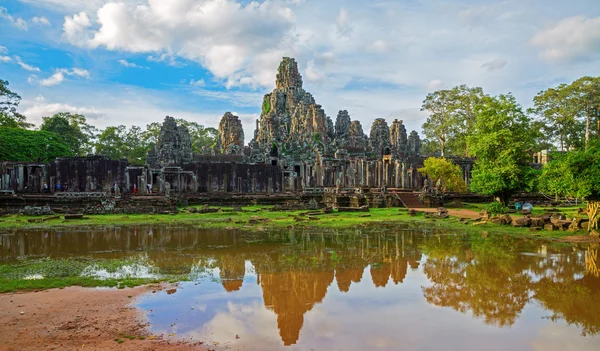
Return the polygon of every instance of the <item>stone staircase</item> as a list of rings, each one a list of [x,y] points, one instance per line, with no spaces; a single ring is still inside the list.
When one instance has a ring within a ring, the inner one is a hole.
[[[424,205],[419,198],[418,195],[412,192],[398,192],[400,193],[396,193],[396,195],[402,204],[407,208],[421,208],[425,207]]]

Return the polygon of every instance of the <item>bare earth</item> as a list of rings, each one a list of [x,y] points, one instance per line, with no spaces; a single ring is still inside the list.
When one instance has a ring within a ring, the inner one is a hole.
[[[147,286],[129,289],[94,289],[75,287],[34,292],[6,294],[0,294],[0,351],[45,350],[132,350],[136,351],[149,350],[167,350],[180,351],[203,350],[200,345],[167,340],[168,336],[153,336],[146,331],[147,324],[144,313],[130,306],[135,297],[153,288]],[[134,341],[122,336],[137,336]],[[119,339],[125,341],[121,343],[114,340]]]

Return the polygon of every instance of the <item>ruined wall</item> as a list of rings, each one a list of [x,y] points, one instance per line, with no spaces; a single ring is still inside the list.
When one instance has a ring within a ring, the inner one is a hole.
[[[244,134],[241,121],[238,116],[234,115],[230,112],[226,112],[221,119],[218,129],[217,143],[216,147],[219,152],[225,154],[241,154],[244,146]]]
[[[220,192],[266,193],[273,192],[282,192],[283,173],[280,167],[264,164],[217,163],[195,163],[184,166],[184,170],[193,172],[196,178],[199,193]]]
[[[56,184],[60,183],[63,191],[77,192],[92,191],[106,191],[111,185],[115,183],[123,189],[126,187],[125,176],[125,171],[127,164],[127,160],[110,160],[106,157],[102,156],[93,156],[91,157],[58,158],[50,164],[50,179],[51,189],[56,189]]]

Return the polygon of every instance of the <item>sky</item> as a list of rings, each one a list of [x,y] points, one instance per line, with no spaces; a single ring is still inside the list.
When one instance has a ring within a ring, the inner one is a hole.
[[[600,76],[600,0],[269,0],[259,1],[237,0],[0,0],[0,79],[8,80],[11,89],[23,97],[19,110],[33,123],[40,125],[42,117],[59,112],[83,113],[90,123],[100,128],[113,125],[141,126],[164,119],[167,115],[190,120],[216,128],[222,115],[229,110],[241,117],[247,142],[251,139],[263,96],[274,88],[277,67],[283,56],[295,57],[306,88],[334,121],[339,110],[348,110],[351,118],[360,120],[367,134],[374,119],[403,120],[408,130],[420,130],[428,114],[419,110],[427,93],[463,84],[482,87],[487,94],[513,93],[524,107],[529,107],[536,92],[586,76]]]

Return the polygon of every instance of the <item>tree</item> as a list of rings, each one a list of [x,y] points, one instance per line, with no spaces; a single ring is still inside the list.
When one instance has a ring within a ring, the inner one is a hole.
[[[477,108],[484,96],[483,90],[479,87],[471,88],[465,85],[461,85],[448,90],[441,90],[428,94],[423,103],[421,110],[431,112],[427,120],[423,125],[423,131],[426,136],[439,144],[442,158],[444,157],[449,146],[453,154],[463,156],[470,156],[470,152],[466,140],[467,136],[471,133],[477,116]]]
[[[572,147],[577,147],[582,146],[583,125],[578,119],[578,113],[577,102],[572,93],[573,89],[568,85],[562,84],[555,88],[550,88],[540,92],[534,97],[534,108],[529,109],[528,112],[535,114],[544,122],[542,126],[544,133],[559,144],[561,151],[568,150]]]
[[[34,131],[17,128],[0,127],[0,160],[24,162],[48,162],[53,160],[57,157],[64,157],[73,156],[71,149],[59,136],[53,133],[44,131]]]
[[[536,173],[530,166],[531,155],[536,149],[536,141],[539,137],[540,132],[532,128],[530,119],[523,111],[512,94],[494,97],[485,97],[480,106],[473,132],[467,139],[469,147],[476,159],[471,181],[471,190],[477,193],[494,196],[505,204],[513,193],[523,190],[531,190]]]
[[[73,114],[66,112],[62,112],[56,114],[51,117],[43,117],[43,122],[39,130],[53,132],[60,136],[70,147],[74,155],[84,155],[91,152],[96,129],[92,126],[86,123],[86,119],[85,116],[78,114]]]
[[[442,192],[451,191],[460,192],[464,192],[468,189],[463,179],[461,167],[444,158],[429,157],[424,162],[424,167],[418,169],[418,172],[430,178],[432,182],[432,185],[437,184],[439,180],[442,186],[439,190]]]
[[[190,135],[193,153],[201,153],[203,147],[211,148],[215,146],[217,138],[218,132],[215,128],[206,128],[196,122],[192,122],[182,119],[177,119],[176,121],[178,126],[183,126],[187,128]],[[162,125],[158,122],[154,122],[147,125],[146,130],[142,132],[142,137],[147,144],[154,145],[158,142],[158,139]]]
[[[98,137],[96,145],[96,153],[103,155],[115,160],[120,159],[126,159],[130,164],[139,165],[143,164],[145,161],[146,154],[150,147],[149,143],[145,141],[141,128],[137,126],[133,126],[129,129],[123,125],[117,126],[110,126],[103,130]]]
[[[593,119],[600,120],[600,77],[592,77],[586,76],[574,81],[570,86],[570,88],[578,114],[585,119],[585,144],[586,148],[590,146],[591,123]],[[597,134],[600,138],[600,129]]]
[[[21,97],[17,93],[13,92],[8,88],[10,82],[0,79],[0,127],[21,128],[25,129],[33,126],[34,125],[26,122],[26,117],[16,111],[21,99]]]

